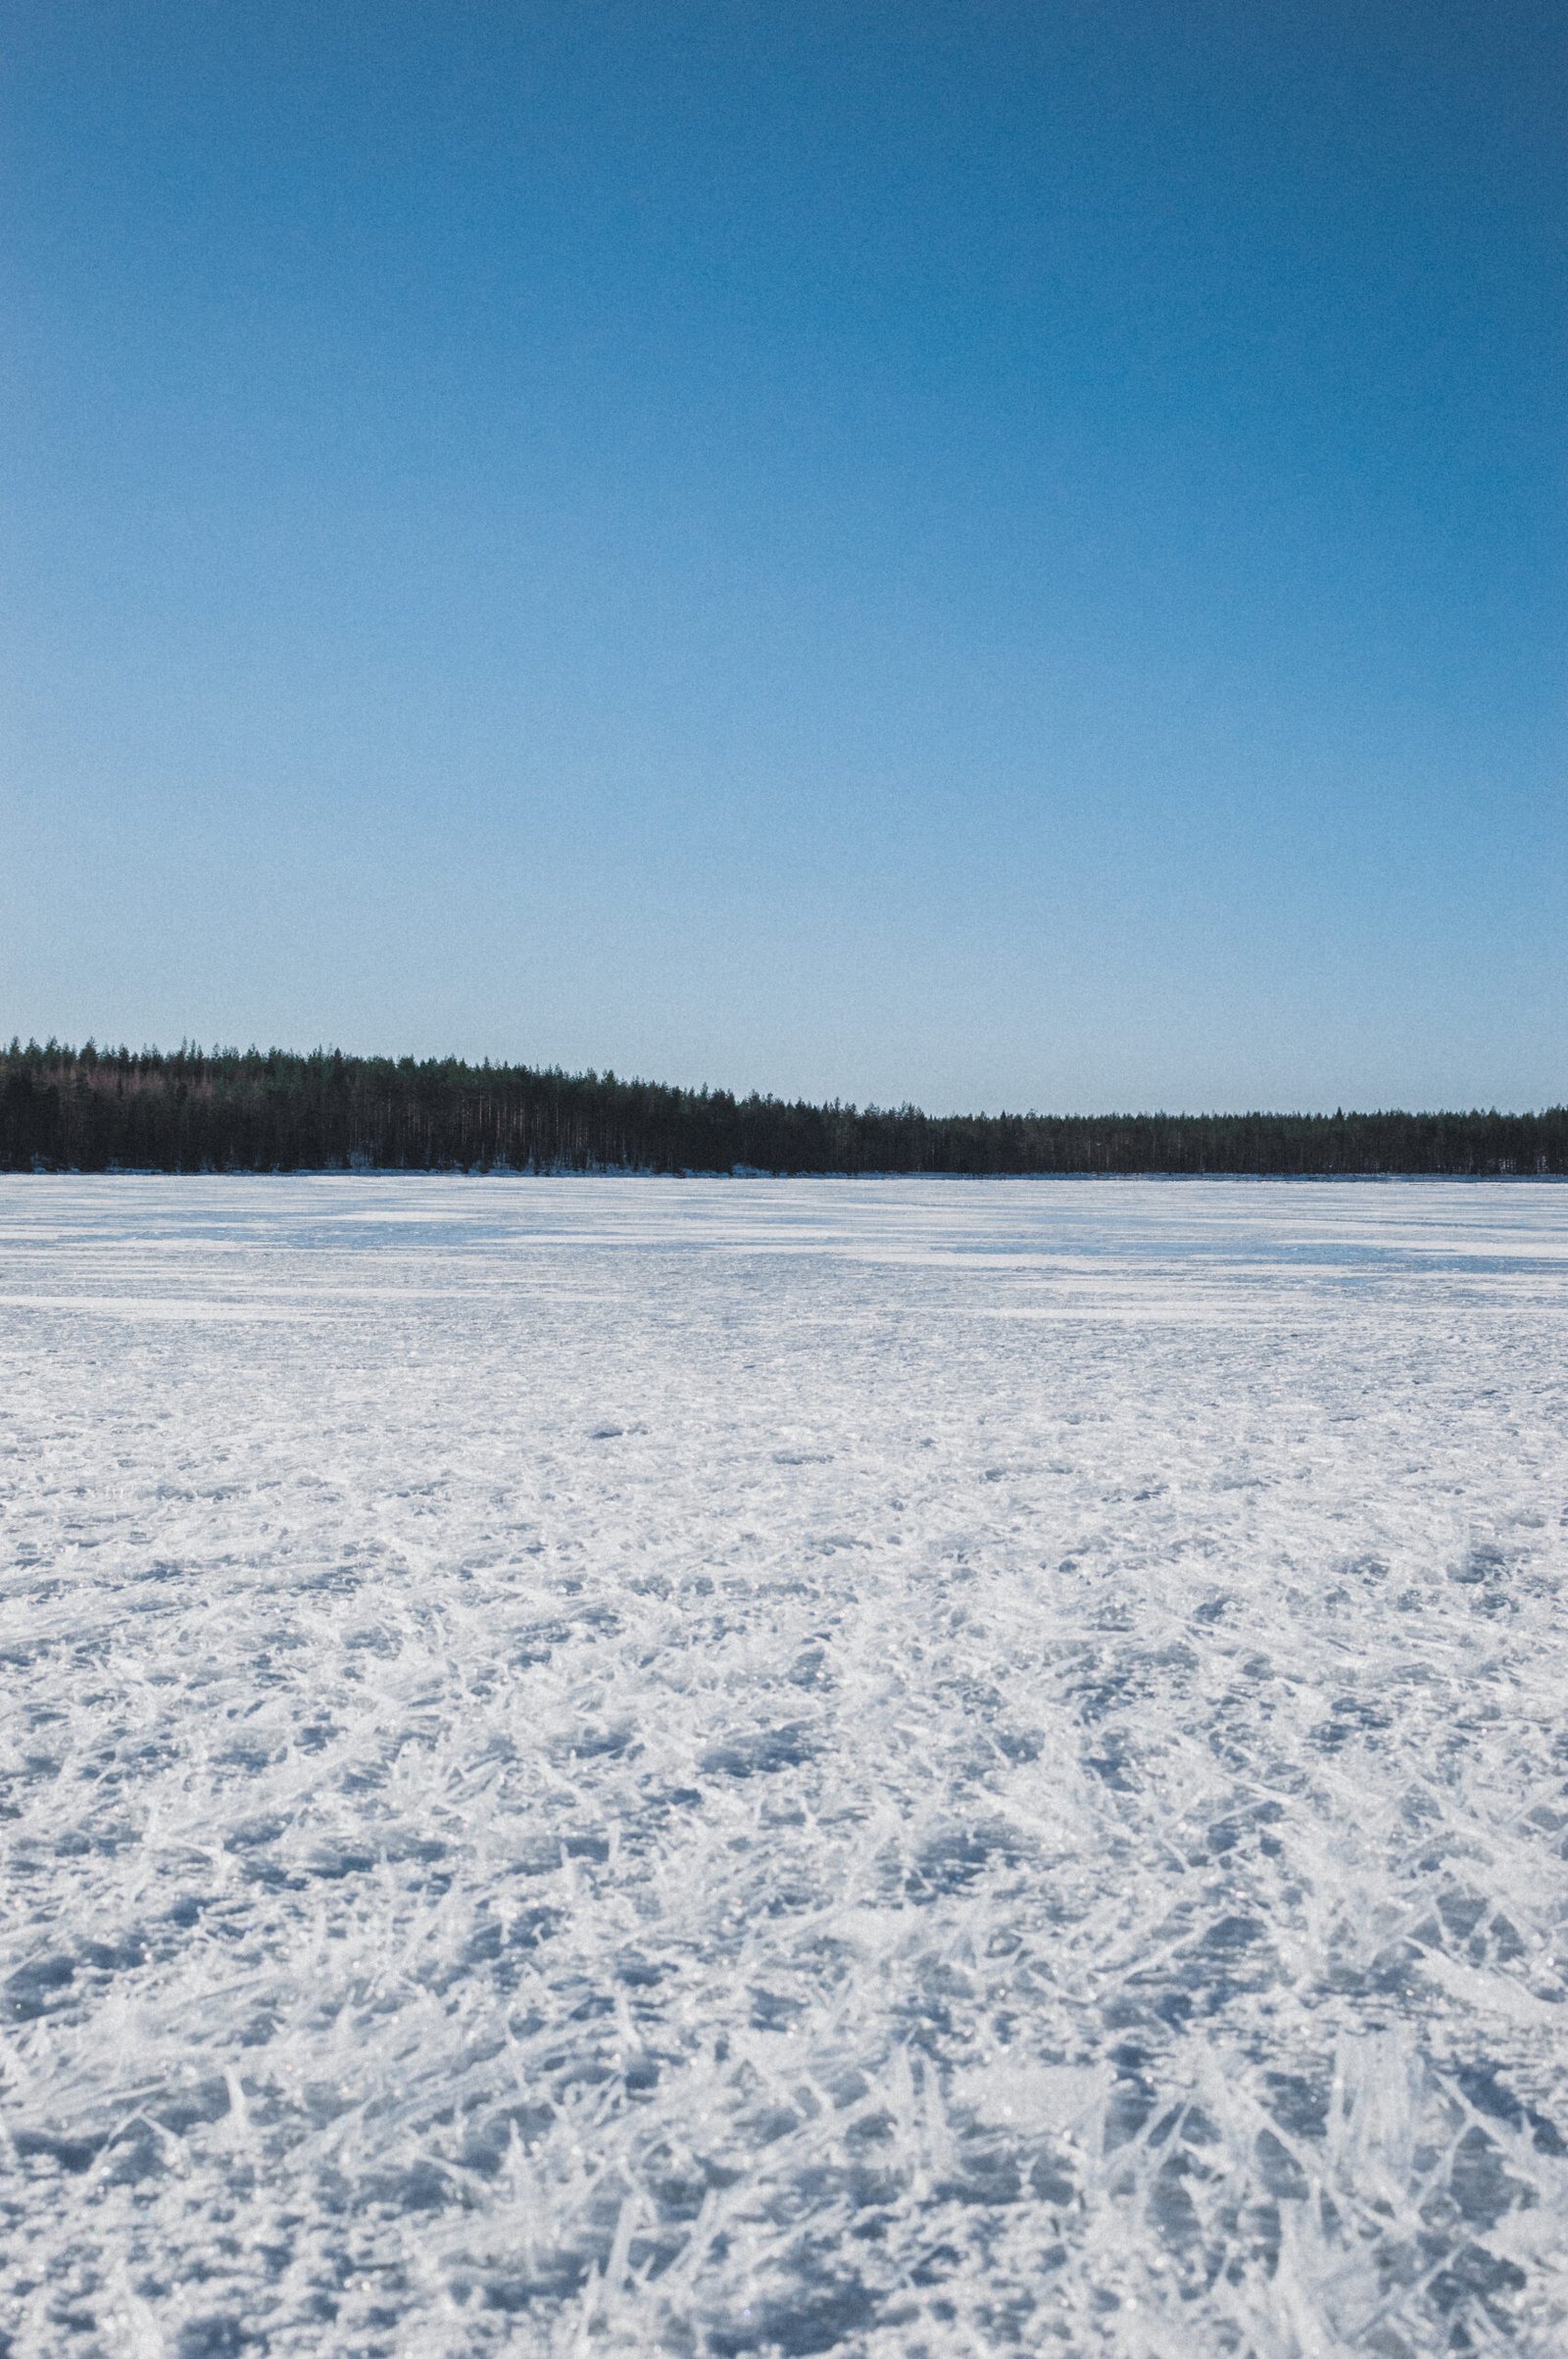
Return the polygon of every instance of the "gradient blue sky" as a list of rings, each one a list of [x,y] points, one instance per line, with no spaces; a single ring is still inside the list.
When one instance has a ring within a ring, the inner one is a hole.
[[[3,63],[3,726],[0,1031],[465,1053],[945,1108],[1560,1103],[1568,1094],[1568,801],[1564,789],[1568,17],[1558,0],[756,0],[348,5],[346,0],[11,0]]]

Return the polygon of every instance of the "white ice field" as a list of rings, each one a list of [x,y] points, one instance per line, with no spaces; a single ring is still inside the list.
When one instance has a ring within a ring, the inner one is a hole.
[[[0,1823],[0,2349],[18,2359],[461,2359],[489,2352],[957,2359],[1011,2350],[1158,2359],[1568,2351],[1568,1191],[1544,1186],[344,1179],[0,1180],[3,1801]]]

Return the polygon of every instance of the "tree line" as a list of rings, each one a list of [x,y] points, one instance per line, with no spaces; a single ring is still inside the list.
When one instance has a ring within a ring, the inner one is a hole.
[[[10,1171],[280,1172],[309,1170],[586,1171],[826,1173],[1568,1176],[1568,1106],[1520,1115],[1494,1111],[1409,1112],[930,1116],[917,1108],[819,1105],[524,1066],[183,1046],[173,1053],[14,1042],[0,1056],[0,1168]]]

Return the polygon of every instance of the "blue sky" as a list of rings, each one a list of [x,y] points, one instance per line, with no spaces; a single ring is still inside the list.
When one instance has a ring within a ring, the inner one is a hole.
[[[937,1108],[1541,1104],[1568,1097],[1564,467],[1567,20],[1554,0],[734,0],[444,6],[14,0],[0,95],[4,253],[0,1030],[172,1043],[181,1038],[491,1056]]]

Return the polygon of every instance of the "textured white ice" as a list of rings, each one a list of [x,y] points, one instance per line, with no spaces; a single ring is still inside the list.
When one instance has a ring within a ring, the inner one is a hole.
[[[1543,1186],[125,1179],[0,1182],[5,1892],[0,1917],[0,2345],[21,2359],[588,2352],[953,2359],[1014,2349],[1167,2359],[1568,2349],[1568,1193]]]

